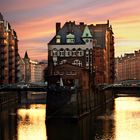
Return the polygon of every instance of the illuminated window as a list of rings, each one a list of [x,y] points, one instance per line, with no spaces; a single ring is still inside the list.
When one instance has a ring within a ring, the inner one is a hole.
[[[73,34],[69,33],[66,37],[66,42],[71,44],[75,43],[75,36]]]
[[[59,43],[57,44],[61,43],[61,37],[62,36],[58,35],[56,37],[56,43]]]
[[[78,66],[82,66],[82,62],[79,60],[73,60],[75,61],[71,64]]]

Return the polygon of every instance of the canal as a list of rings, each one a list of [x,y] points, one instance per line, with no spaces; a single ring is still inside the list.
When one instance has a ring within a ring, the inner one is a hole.
[[[134,139],[135,140],[139,140],[140,138],[140,97],[120,97],[116,98],[112,110],[106,109],[106,111],[100,115],[95,118],[91,115],[81,120],[77,123],[73,123],[61,121],[56,121],[45,125],[45,105],[37,104],[25,105],[18,108],[13,109],[6,111],[1,112],[0,117],[0,140],[130,140]]]

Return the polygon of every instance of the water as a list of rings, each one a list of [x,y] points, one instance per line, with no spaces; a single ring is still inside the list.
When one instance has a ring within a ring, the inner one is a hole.
[[[45,124],[45,105],[39,105],[41,104],[35,105],[36,104],[31,105],[23,106],[17,109],[14,109],[7,111],[2,112],[0,116],[0,140],[60,140],[58,139],[65,140],[134,140],[139,140],[140,138],[140,102],[140,98],[138,97],[120,97],[115,99],[114,108],[112,111],[108,110],[104,113],[100,115],[93,119],[93,117],[89,116],[81,120],[77,123],[63,122],[65,121],[51,123],[47,124],[47,127]]]

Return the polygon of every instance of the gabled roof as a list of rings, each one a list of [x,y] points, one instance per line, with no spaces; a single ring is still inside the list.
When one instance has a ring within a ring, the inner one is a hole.
[[[78,25],[74,22],[68,21],[70,22],[66,22],[63,27],[59,29],[55,36],[53,38],[48,44],[49,45],[70,45],[65,41],[67,41],[66,38],[68,34],[70,34],[74,35],[75,39],[75,41],[74,45],[86,44],[83,39],[87,37],[86,36],[88,33],[88,37],[91,38],[95,39],[97,42],[97,46],[101,46],[99,47],[104,48],[105,46],[105,36],[106,30],[108,30],[112,31],[112,27],[109,25],[109,21],[106,21],[108,22],[104,24],[100,24],[92,25],[94,24],[88,25],[87,25],[82,22]],[[57,36],[61,39],[60,43],[56,43],[56,36]]]
[[[88,26],[86,25],[83,32],[82,37],[84,38],[88,38],[86,37],[90,38],[94,38],[93,37]]]

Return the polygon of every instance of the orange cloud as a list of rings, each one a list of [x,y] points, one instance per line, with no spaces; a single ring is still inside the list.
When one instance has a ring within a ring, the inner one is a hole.
[[[82,21],[88,24],[105,23],[109,18],[112,25],[115,38],[115,47],[116,57],[128,51],[133,51],[140,48],[140,11],[139,4],[140,6],[140,1],[135,2],[131,0],[116,0],[118,1],[112,0],[113,1],[107,0],[94,1],[86,0],[76,0],[78,1],[73,0],[69,1],[65,0],[41,0],[41,2],[37,0],[29,0],[27,5],[24,1],[18,0],[13,0],[11,4],[10,3],[6,5],[6,0],[2,0],[0,7],[3,11],[5,7],[7,10],[6,15],[10,15],[8,21],[12,23],[12,26],[17,32],[19,40],[19,49],[21,54],[25,54],[23,53],[28,49],[33,59],[37,57],[42,55],[45,59],[47,54],[45,51],[40,52],[41,49],[47,48],[47,44],[51,38],[55,35],[55,23],[58,22],[64,23],[69,20],[78,22]]]

